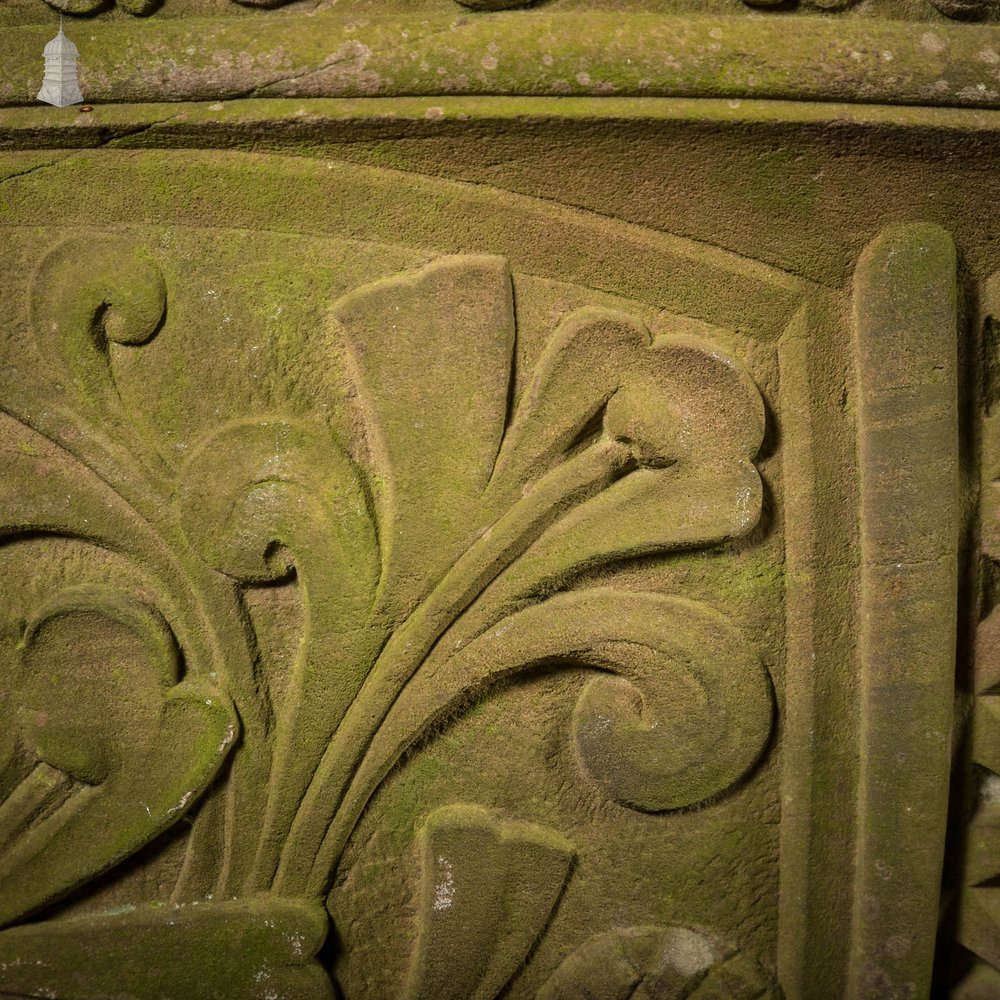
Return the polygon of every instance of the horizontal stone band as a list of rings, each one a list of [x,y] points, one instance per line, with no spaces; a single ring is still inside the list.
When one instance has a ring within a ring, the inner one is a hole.
[[[732,17],[573,12],[548,13],[540,9],[481,15],[464,12],[361,21],[330,15],[285,15],[268,20],[264,30],[258,18],[189,18],[76,22],[71,29],[80,50],[80,81],[86,100],[93,102],[176,102],[258,97],[527,96],[703,97],[750,98],[984,108],[1000,108],[1000,26],[993,24],[906,22],[807,16]],[[51,25],[9,28],[4,30],[4,71],[0,79],[0,106],[33,105],[39,87],[41,50],[52,31]]]

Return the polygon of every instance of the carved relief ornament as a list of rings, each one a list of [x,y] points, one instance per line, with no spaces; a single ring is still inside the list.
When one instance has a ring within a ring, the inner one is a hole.
[[[753,648],[721,612],[696,600],[574,581],[610,562],[709,545],[746,534],[760,517],[763,489],[753,461],[765,429],[762,399],[743,366],[715,344],[686,334],[656,336],[628,312],[590,306],[572,311],[556,326],[511,406],[517,322],[511,273],[501,256],[452,256],[357,289],[333,305],[330,328],[342,353],[352,417],[344,437],[322,422],[265,413],[218,426],[176,461],[126,402],[115,379],[116,351],[142,351],[163,325],[171,291],[152,251],[121,237],[73,237],[52,249],[36,275],[30,324],[44,355],[55,361],[66,404],[38,407],[30,389],[3,401],[1,515],[4,535],[73,540],[128,561],[142,585],[67,581],[26,620],[0,707],[0,772],[6,792],[0,816],[0,991],[100,998],[116,988],[151,997],[166,967],[185,996],[257,997],[263,981],[275,996],[328,997],[333,987],[316,956],[326,937],[325,899],[348,841],[383,781],[434,729],[508,678],[553,665],[588,671],[566,733],[578,780],[621,808],[653,814],[691,808],[723,794],[751,768],[769,741],[773,712],[771,682]],[[575,848],[561,833],[467,803],[432,813],[421,830],[423,875],[409,997],[495,997],[523,963],[571,878]],[[758,965],[705,931],[655,925],[607,930],[558,971],[540,997],[570,996],[580,975],[622,944],[641,963],[680,949],[692,962],[663,980],[663,996],[688,996],[693,981],[744,982],[762,997],[771,982]],[[41,917],[192,814],[181,873],[169,904],[121,908],[98,916]],[[279,692],[259,675],[241,589],[295,577],[304,607],[301,642]],[[498,900],[474,891],[484,873]],[[608,971],[610,997],[628,970]],[[213,892],[196,892],[209,872]],[[135,957],[152,940],[158,954]]]

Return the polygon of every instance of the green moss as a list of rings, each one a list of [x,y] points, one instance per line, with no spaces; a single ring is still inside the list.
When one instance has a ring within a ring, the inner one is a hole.
[[[404,762],[401,781],[395,784],[390,793],[379,799],[377,810],[380,823],[384,823],[394,843],[402,849],[407,849],[418,821],[425,812],[428,796],[440,778],[448,772],[448,764],[437,757],[432,747],[422,747]]]

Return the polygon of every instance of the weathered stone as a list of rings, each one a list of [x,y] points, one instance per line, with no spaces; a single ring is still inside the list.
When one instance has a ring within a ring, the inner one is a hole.
[[[0,994],[84,1000],[635,998],[874,1000],[1000,997],[1000,572],[1000,341],[1000,11],[994,2],[657,0],[243,2],[224,0],[11,0],[0,20]],[[33,106],[55,7],[79,49],[86,111]]]

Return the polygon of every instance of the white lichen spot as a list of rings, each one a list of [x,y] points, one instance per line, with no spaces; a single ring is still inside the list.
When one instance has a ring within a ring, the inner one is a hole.
[[[442,912],[448,910],[452,906],[455,890],[453,871],[451,864],[445,857],[439,856],[437,861],[441,871],[441,876],[435,885],[433,908],[434,912]]]
[[[425,111],[424,115],[425,119],[434,120],[439,120],[445,116],[444,108],[440,106],[432,106]]]
[[[580,72],[582,73],[577,74],[576,81],[582,86],[589,86],[591,82],[591,78],[589,74],[585,72]]]
[[[184,809],[189,802],[194,792],[190,790],[184,794],[178,803],[178,804],[167,810],[167,815],[172,815]]]
[[[754,514],[752,502],[753,492],[749,486],[746,486],[737,493],[736,499],[737,521],[738,525],[742,529],[749,527],[753,522]]]
[[[881,51],[881,57],[883,61],[890,62],[893,60],[894,56],[892,52],[887,50]]]
[[[495,70],[498,65],[498,59],[492,55],[487,55],[480,61],[483,68],[489,71]]]
[[[683,976],[692,976],[702,973],[716,963],[721,956],[712,941],[703,935],[686,928],[676,927],[672,932],[664,947],[663,958]]]
[[[989,773],[983,777],[979,791],[981,801],[986,802],[993,802],[1000,801],[1000,775]]]
[[[957,91],[956,96],[962,100],[980,102],[986,99],[991,101],[996,99],[1000,94],[996,89],[990,88],[981,83],[975,86],[971,85],[964,87]]]
[[[222,740],[217,748],[217,752],[221,753],[225,748],[231,744],[235,736],[235,725],[231,722],[227,728]]]
[[[981,61],[990,65],[995,65],[1000,63],[1000,55],[994,49],[985,49],[978,53],[978,59]]]
[[[594,732],[604,732],[610,730],[612,726],[612,719],[608,716],[602,715],[598,715],[591,725],[591,730]]]

